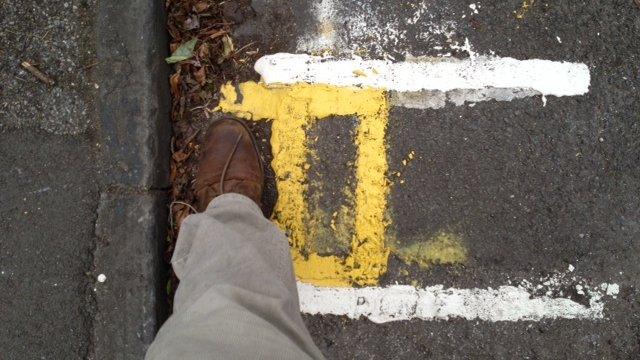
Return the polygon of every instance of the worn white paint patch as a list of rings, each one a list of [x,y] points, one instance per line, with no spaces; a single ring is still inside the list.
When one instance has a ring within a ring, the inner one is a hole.
[[[487,88],[478,90],[454,90],[447,92],[422,90],[417,92],[401,92],[391,91],[389,97],[391,105],[408,108],[421,109],[437,109],[445,107],[447,102],[456,106],[471,105],[480,102],[492,100],[499,101],[507,101],[539,95],[542,95],[539,92],[527,89],[521,89]]]
[[[509,101],[516,99],[540,95],[540,93],[534,90],[523,88],[491,88],[476,90],[460,89],[447,92],[447,101],[457,106],[460,106],[469,103],[473,104],[479,102],[492,100],[501,101]]]
[[[521,286],[501,286],[496,289],[467,289],[445,288],[441,285],[422,288],[404,285],[396,285],[385,287],[347,288],[324,288],[298,282],[301,311],[305,313],[342,315],[354,319],[365,317],[376,323],[414,319],[429,320],[445,320],[453,318],[488,321],[518,321],[525,320],[534,321],[559,318],[574,319],[603,319],[604,301],[602,292],[588,290],[589,307],[568,298],[545,296],[533,296],[531,290]],[[605,291],[610,288],[614,292],[619,289],[616,284],[603,284]],[[581,289],[585,288],[581,285],[575,285]]]
[[[421,90],[423,91],[411,92],[401,92],[391,91],[389,94],[389,98],[391,106],[397,106],[416,109],[439,109],[445,107],[447,100],[447,94],[441,91],[437,91]]]
[[[450,44],[449,47],[453,50],[459,50],[465,52],[467,52],[469,56],[471,62],[475,62],[475,59],[478,55],[473,49],[468,39],[469,38],[465,38],[464,45],[459,45],[456,41],[454,44]]]
[[[310,52],[323,52],[327,50],[332,49],[337,46],[345,46],[340,40],[337,33],[335,19],[338,15],[334,0],[320,0],[313,3],[310,10],[315,14],[317,25],[316,33],[306,35],[298,41],[298,50]]]
[[[617,298],[617,296],[619,293],[619,285],[617,284],[602,284],[601,288],[605,287],[604,288],[605,292],[606,290],[606,295],[613,296],[611,297]]]
[[[281,53],[262,57],[255,63],[255,70],[261,75],[264,82],[272,84],[314,83],[341,86],[357,86],[379,88],[398,91],[410,91],[433,90],[446,92],[458,89],[477,90],[496,88],[527,89],[544,95],[567,96],[584,94],[588,92],[590,83],[590,75],[588,67],[581,63],[559,62],[538,59],[528,60],[517,60],[512,58],[490,57],[477,57],[465,60],[424,58],[420,61],[406,62],[393,62],[385,60],[364,60],[360,58],[340,59],[320,57],[301,54]]]
[[[423,1],[411,4],[412,14],[408,15],[399,9],[395,11],[390,11],[388,6],[402,6],[402,4],[390,3],[381,3],[369,0],[362,0],[346,3],[334,0],[314,0],[311,5],[311,11],[316,21],[315,26],[309,27],[309,32],[301,36],[297,42],[297,51],[309,53],[330,53],[335,55],[358,54],[365,54],[393,59],[393,55],[389,53],[407,53],[411,41],[426,44],[434,41],[445,42],[454,36],[457,24],[451,20],[442,20],[442,14],[448,12],[442,3],[435,7],[433,2]]]

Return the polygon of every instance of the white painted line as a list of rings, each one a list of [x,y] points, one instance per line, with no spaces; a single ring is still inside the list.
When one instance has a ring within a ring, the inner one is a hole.
[[[279,53],[260,58],[254,66],[266,84],[284,84],[303,83],[369,87],[406,92],[410,91],[433,90],[445,92],[458,89],[477,90],[496,88],[523,89],[535,91],[543,95],[568,96],[584,94],[588,92],[590,83],[590,70],[585,64],[534,59],[530,60],[518,60],[511,58],[477,56],[471,59],[462,60],[447,58],[423,58],[405,62],[393,62],[385,60],[366,60],[358,58],[344,59],[327,58],[300,54]]]
[[[516,321],[525,320],[534,321],[559,318],[572,319],[602,319],[604,307],[603,296],[608,295],[606,289],[610,289],[617,294],[619,287],[615,284],[603,284],[602,290],[587,290],[589,298],[589,307],[567,298],[544,296],[534,297],[529,290],[519,286],[501,286],[496,289],[467,289],[445,288],[440,285],[418,289],[412,286],[400,285],[385,287],[345,288],[332,288],[320,287],[298,282],[301,311],[310,314],[325,314],[342,315],[354,319],[364,317],[376,323],[414,319],[431,320],[445,320],[453,318],[488,321]],[[578,285],[580,292],[585,288]]]

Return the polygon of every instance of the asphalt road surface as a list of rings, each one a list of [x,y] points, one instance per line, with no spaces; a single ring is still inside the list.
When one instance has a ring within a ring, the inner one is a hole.
[[[0,357],[8,359],[35,359],[84,358],[90,354],[94,306],[92,291],[94,280],[90,275],[93,264],[92,252],[95,246],[94,226],[99,198],[93,129],[95,125],[94,104],[95,85],[88,76],[95,57],[92,23],[94,16],[93,1],[28,1],[12,2],[2,1],[0,5],[0,83],[0,207],[0,294]],[[57,82],[52,88],[41,82],[20,67],[21,61],[29,61]]]
[[[532,358],[637,358],[640,353],[639,261],[640,245],[640,105],[638,94],[640,82],[640,9],[632,0],[604,2],[486,1],[481,2],[256,0],[233,16],[240,25],[233,34],[238,46],[254,41],[265,55],[281,52],[336,55],[340,58],[385,59],[398,64],[419,63],[425,59],[463,59],[471,63],[471,74],[483,57],[548,60],[585,66],[589,74],[588,91],[564,96],[543,95],[527,90],[515,94],[501,91],[480,97],[464,92],[417,94],[417,98],[391,101],[383,151],[388,167],[388,240],[393,243],[387,270],[375,286],[383,291],[396,283],[420,290],[440,286],[459,298],[441,298],[433,315],[418,317],[419,301],[396,304],[392,295],[380,310],[397,319],[338,315],[326,298],[315,304],[326,309],[304,317],[320,349],[330,358]],[[94,37],[95,1],[42,2],[22,1],[20,6],[0,1],[0,158],[0,228],[3,236],[0,246],[0,349],[6,358],[82,358],[91,356],[95,310],[93,264],[100,175],[96,167],[95,85],[88,70],[95,65]],[[322,213],[347,218],[354,201],[348,195],[360,180],[355,170],[357,119],[352,116],[331,116],[306,131],[312,135],[308,200]],[[320,236],[314,246],[325,255],[349,256],[349,223],[340,237]],[[27,59],[57,81],[51,90],[18,67]],[[493,301],[512,289],[525,289],[525,295],[506,304]],[[510,313],[536,303],[544,316],[534,318]],[[473,311],[471,316],[445,316],[446,311]],[[567,314],[566,305],[584,315],[578,320]],[[323,227],[341,229],[341,223],[328,223]],[[562,87],[564,78],[546,85]],[[500,311],[488,311],[494,303]]]
[[[501,321],[489,319],[413,319],[376,323],[364,317],[357,319],[327,313],[304,316],[320,348],[330,358],[534,358],[636,358],[640,352],[639,280],[640,221],[640,105],[638,93],[640,82],[640,8],[632,1],[576,1],[572,2],[518,1],[437,2],[433,1],[291,1],[261,0],[240,16],[243,23],[235,32],[241,43],[258,42],[264,54],[289,53],[327,54],[343,58],[356,55],[366,59],[388,59],[394,62],[417,62],[416,57],[475,59],[484,56],[510,57],[520,60],[537,59],[585,64],[590,76],[588,92],[573,96],[527,96],[467,102],[458,106],[453,100],[437,106],[392,104],[386,135],[388,173],[391,183],[389,201],[390,232],[401,249],[446,232],[465,244],[464,262],[419,266],[393,253],[379,286],[398,284],[464,289],[495,289],[503,285],[533,284],[532,298],[545,295],[591,306],[580,285],[616,284],[616,290],[603,297],[603,316],[580,319],[552,316],[534,320]],[[322,183],[323,194],[315,204],[329,214],[345,201],[341,190],[353,175],[354,140],[353,121],[333,117],[313,130],[315,155],[311,162],[311,194]],[[350,250],[337,242],[327,247],[339,256]],[[558,278],[562,278],[560,288],[549,289]]]

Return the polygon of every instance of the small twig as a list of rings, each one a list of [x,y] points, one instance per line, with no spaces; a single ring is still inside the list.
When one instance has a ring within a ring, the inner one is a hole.
[[[186,146],[187,145],[197,136],[201,129],[197,129],[185,142]]]
[[[193,112],[193,111],[201,109],[206,108],[209,106],[210,102],[209,100],[206,104],[199,106],[194,107],[188,110],[192,112]]]
[[[240,49],[236,50],[232,56],[234,56],[238,54],[243,50],[248,47],[254,44],[256,42],[252,41],[251,42],[241,47]]]
[[[220,30],[218,31],[213,33],[209,35],[206,36],[209,38],[214,39],[223,35],[228,34],[228,31],[224,30]]]
[[[99,62],[101,61],[97,61],[95,62],[94,62],[88,65],[82,68],[86,70],[91,68],[101,63]]]
[[[50,31],[50,29],[47,29],[44,35],[43,35],[39,38],[42,40],[46,37],[47,37]]]
[[[178,204],[186,206],[191,209],[194,213],[197,213],[197,210],[191,205],[185,202],[179,201],[173,201],[171,204],[172,207],[174,204]]]
[[[22,67],[38,79],[43,82],[51,86],[55,85],[55,81],[39,70],[27,61],[23,61],[21,64]]]
[[[210,24],[210,27],[221,26],[228,26],[235,25],[235,23],[231,22],[219,22],[221,23],[216,23]]]
[[[17,80],[27,83],[29,82],[29,81],[18,76],[14,76]]]
[[[194,207],[187,203],[180,201],[174,201],[170,204],[169,209],[169,217],[170,225],[172,229],[174,228],[173,215],[173,206],[174,204],[178,204],[186,206],[190,209],[195,213],[197,213],[196,209]]]

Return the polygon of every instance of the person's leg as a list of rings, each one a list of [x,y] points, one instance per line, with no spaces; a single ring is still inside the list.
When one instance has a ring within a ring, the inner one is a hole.
[[[226,194],[214,199],[204,214],[190,215],[183,223],[172,262],[175,271],[181,281],[175,297],[174,314],[161,329],[147,355],[147,359],[288,359],[321,358],[321,354],[314,344],[300,316],[297,292],[286,238],[272,223],[263,217],[261,211],[253,201],[239,194]]]
[[[277,227],[263,216],[258,205],[262,191],[263,172],[255,144],[246,127],[233,119],[216,122],[209,130],[196,182],[197,209],[205,212],[187,217],[182,224],[172,262],[174,270],[180,280],[174,302],[174,313],[162,327],[147,353],[146,359],[289,359],[322,358],[322,354],[314,344],[301,318],[294,274],[287,239]]]

